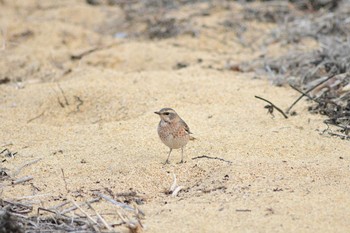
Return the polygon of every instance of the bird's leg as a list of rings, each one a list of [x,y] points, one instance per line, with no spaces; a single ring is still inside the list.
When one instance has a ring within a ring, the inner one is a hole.
[[[180,163],[181,163],[185,162],[183,160],[184,154],[183,156],[184,152],[183,154],[184,150],[184,147],[182,147],[181,150],[181,159]]]
[[[169,164],[169,160],[171,152],[172,152],[172,148],[171,147],[166,161],[165,160],[165,164]]]

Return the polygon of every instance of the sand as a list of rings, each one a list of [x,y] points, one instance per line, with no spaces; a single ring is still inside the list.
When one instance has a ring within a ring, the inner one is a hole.
[[[209,8],[210,16],[197,16],[195,27],[202,29],[197,37],[186,34],[163,40],[150,40],[143,38],[116,39],[99,31],[102,25],[122,25],[123,12],[119,7],[91,6],[82,1],[4,1],[1,6],[0,22],[3,42],[0,78],[9,77],[11,82],[0,85],[0,151],[6,148],[17,153],[12,159],[2,154],[1,166],[17,178],[31,175],[34,180],[18,185],[11,185],[8,180],[1,183],[1,198],[15,200],[31,195],[36,206],[50,207],[68,199],[79,202],[90,200],[96,191],[107,194],[134,191],[144,200],[138,207],[146,214],[142,222],[145,232],[344,232],[350,230],[349,213],[350,206],[349,175],[350,163],[349,142],[323,135],[322,130],[326,129],[321,115],[311,115],[307,110],[308,102],[302,101],[295,108],[297,114],[286,119],[276,112],[274,117],[266,113],[265,103],[256,99],[255,95],[262,96],[285,110],[299,95],[286,86],[275,87],[264,77],[251,72],[242,73],[224,69],[228,61],[237,62],[248,60],[259,55],[259,50],[253,51],[234,40],[234,34],[215,27],[227,15],[239,13],[240,5],[234,4],[231,10]],[[190,142],[185,150],[186,163],[180,165],[181,151],[173,151],[170,164],[164,165],[168,150],[160,141],[156,132],[159,117],[152,112],[164,107],[173,107],[187,123],[197,140]],[[273,28],[272,24],[249,22],[251,30],[246,37],[257,43],[264,38],[257,39],[260,33]],[[177,185],[184,187],[175,198],[167,193],[173,181],[173,173],[177,178]],[[101,214],[114,210],[109,204],[97,204],[96,208]],[[266,53],[283,53],[282,46],[272,44]],[[70,57],[97,47],[97,50],[75,60]],[[41,161],[15,172],[21,165],[37,159]],[[194,11],[190,7],[183,10],[184,17]],[[179,62],[186,63],[187,67],[180,69],[175,68]],[[223,160],[202,158],[192,159],[201,156],[217,157]],[[208,8],[204,3],[199,7]]]

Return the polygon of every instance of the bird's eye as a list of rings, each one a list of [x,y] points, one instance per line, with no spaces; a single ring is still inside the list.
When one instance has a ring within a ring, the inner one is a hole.
[[[166,112],[162,114],[166,115],[169,115],[171,113],[168,112]]]

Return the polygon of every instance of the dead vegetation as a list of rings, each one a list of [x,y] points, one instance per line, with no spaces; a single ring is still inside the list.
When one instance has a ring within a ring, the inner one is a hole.
[[[282,85],[289,84],[311,101],[309,110],[313,113],[317,113],[327,116],[326,124],[336,126],[335,129],[327,128],[326,132],[333,136],[337,136],[343,139],[349,139],[350,115],[350,87],[350,69],[349,24],[348,16],[350,12],[350,4],[346,1],[290,1],[293,5],[282,2],[260,3],[253,8],[249,6],[245,7],[244,15],[251,20],[263,20],[277,23],[279,26],[271,31],[263,47],[267,46],[271,43],[279,43],[282,47],[287,45],[292,48],[287,53],[277,57],[262,56],[252,61],[242,63],[236,70],[243,71],[254,71],[259,74],[267,75],[275,85]],[[296,49],[301,42],[308,38],[315,40],[319,46],[316,50],[306,52]]]
[[[278,57],[261,56],[252,61],[240,63],[234,70],[245,72],[254,71],[258,74],[265,74],[277,85],[283,85],[290,84],[295,90],[300,92],[301,96],[295,103],[302,98],[307,98],[310,102],[310,112],[327,116],[327,128],[324,133],[344,139],[350,139],[350,47],[349,43],[350,25],[349,20],[350,4],[345,1],[334,1],[293,0],[289,1],[267,1],[251,3],[244,3],[243,19],[250,21],[260,21],[278,24],[278,27],[272,30],[262,47],[267,46],[271,43],[296,46],[305,38],[311,38],[319,43],[319,48],[310,52],[295,51],[291,49],[288,53]],[[144,200],[137,192],[111,193],[94,192],[90,200],[78,202],[74,200],[64,201],[59,205],[46,208],[42,207],[35,209],[33,204],[15,200],[0,200],[0,232],[48,231],[52,232],[73,231],[95,232],[104,231],[113,231],[123,227],[133,232],[142,232],[144,213],[136,206],[143,204]],[[125,28],[131,30],[135,22],[143,25],[140,30],[125,34],[128,38],[165,39],[187,34],[196,37],[200,30],[192,25],[191,18],[186,20],[174,17],[167,17],[167,12],[192,3],[209,2],[213,5],[217,2],[225,6],[225,1],[156,1],[119,1],[87,0],[87,4],[97,6],[102,4],[121,7],[125,13]],[[70,65],[59,63],[55,65],[51,58],[50,67],[55,67],[62,72],[48,72],[41,62],[30,62],[3,52],[5,58],[2,62],[2,67],[11,67],[0,73],[0,86],[13,82],[21,82],[25,76],[40,73],[38,77],[45,78],[52,75],[56,77],[71,73]],[[36,178],[31,176],[16,177],[22,169],[41,160],[33,160],[12,172],[0,167],[0,177],[1,185],[14,185],[25,184]],[[10,46],[15,43],[22,43],[36,36],[36,32],[29,29],[10,36],[8,40],[3,36],[3,47]],[[247,30],[247,26],[231,19],[225,19],[221,26],[235,31],[242,44],[249,46],[243,35]],[[80,61],[83,57],[100,50],[111,47],[98,45],[81,53],[72,53],[66,54],[67,61],[74,63]],[[278,111],[287,119],[286,113],[292,115],[293,103],[285,113],[269,101],[260,97],[256,97],[270,104],[265,106],[272,115],[274,110]],[[115,211],[111,213],[100,213],[96,211],[93,205],[102,202],[115,206]],[[62,88],[58,85],[61,95],[56,100],[62,108],[67,108],[70,104]],[[84,106],[84,98],[74,95],[74,104],[72,112],[79,112]],[[175,198],[184,187],[178,185],[174,174],[174,183],[167,192]],[[4,160],[16,156],[17,153],[4,148],[0,153]],[[199,159],[203,158],[225,162],[230,164],[231,162],[218,157],[200,156],[192,159]],[[200,9],[194,16],[210,14],[207,10]],[[28,120],[29,123],[43,116],[44,112]],[[225,189],[220,186],[214,189],[209,189],[205,192]],[[178,63],[178,69],[189,65]],[[13,67],[19,67],[20,72],[13,72]],[[112,215],[116,218],[110,221],[106,220]],[[244,209],[235,211],[247,212],[251,210]],[[66,178],[62,169],[62,179]]]
[[[62,204],[48,208],[38,207],[36,214],[32,205],[6,200],[0,200],[0,204],[1,208],[0,213],[0,229],[5,229],[1,232],[40,232],[44,231],[57,232],[75,232],[79,231],[90,232],[101,232],[106,231],[111,232],[115,232],[121,229],[128,229],[132,232],[141,232],[143,227],[141,221],[143,219],[144,215],[139,209],[130,207],[122,203],[117,202],[105,195],[99,194],[101,197],[95,198],[86,202],[78,203],[73,200],[64,202]],[[116,206],[115,211],[111,213],[101,214],[97,212],[93,206],[93,204],[103,200],[107,201]],[[115,216],[117,220],[108,223],[105,217]]]
[[[45,207],[41,205],[37,206],[37,199],[43,196],[34,192],[32,196],[18,197],[11,198],[11,200],[0,198],[0,232],[8,233],[37,232],[75,232],[79,231],[88,232],[118,232],[122,229],[127,229],[131,232],[141,232],[143,229],[142,221],[146,215],[136,206],[143,204],[143,197],[134,192],[118,193],[115,195],[117,199],[114,198],[97,190],[94,191],[90,200],[82,201],[78,203],[70,195],[71,191],[66,188],[67,194],[64,198],[60,198],[61,202],[57,205],[49,207]],[[35,186],[30,182],[35,178],[32,176],[26,176],[17,178],[23,168],[34,165],[42,159],[40,158],[28,162],[12,171],[1,167],[0,179],[2,188],[6,188],[6,186],[27,185]],[[103,213],[98,213],[94,207],[97,203],[101,204],[101,201],[114,206]],[[66,178],[62,168],[62,178],[66,184]],[[71,195],[78,197],[83,195],[76,193]],[[56,198],[52,197],[53,201]]]

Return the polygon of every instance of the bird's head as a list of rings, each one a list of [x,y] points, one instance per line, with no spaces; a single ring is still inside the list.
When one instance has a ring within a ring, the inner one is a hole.
[[[166,122],[171,122],[179,118],[178,114],[172,109],[170,108],[163,108],[157,112],[153,112],[156,114],[160,116],[160,118]]]

